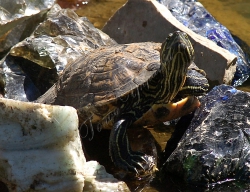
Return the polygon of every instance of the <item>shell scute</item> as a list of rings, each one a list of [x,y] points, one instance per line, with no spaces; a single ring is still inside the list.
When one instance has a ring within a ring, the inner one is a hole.
[[[149,71],[155,71],[159,69],[160,67],[160,62],[151,62],[153,63],[149,63],[146,67],[146,70]]]

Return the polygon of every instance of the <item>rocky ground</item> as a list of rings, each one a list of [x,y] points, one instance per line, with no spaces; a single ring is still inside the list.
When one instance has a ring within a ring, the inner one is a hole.
[[[152,41],[158,43],[163,41],[169,33],[178,30],[186,32],[190,38],[195,50],[195,62],[197,66],[205,71],[212,90],[204,97],[200,99],[201,106],[194,114],[183,117],[179,122],[176,129],[178,133],[174,134],[167,146],[158,168],[160,170],[157,179],[153,182],[163,186],[164,191],[169,187],[163,183],[169,183],[169,175],[173,177],[177,185],[184,184],[193,186],[198,184],[206,187],[235,190],[235,187],[223,188],[223,184],[235,186],[239,182],[244,189],[249,189],[249,131],[248,106],[249,94],[239,91],[235,88],[220,84],[231,84],[236,70],[236,56],[204,37],[197,34],[180,23],[165,6],[155,1],[131,0],[112,16],[104,27],[102,31],[94,27],[87,18],[80,17],[72,10],[61,9],[58,5],[52,7],[54,1],[49,1],[35,5],[27,0],[25,4],[13,4],[6,2],[2,5],[3,17],[0,23],[1,77],[0,81],[1,93],[1,106],[0,129],[2,137],[0,141],[1,145],[0,169],[1,191],[95,191],[125,191],[134,190],[144,186],[145,182],[129,184],[130,190],[125,183],[116,179],[105,171],[104,167],[93,161],[86,162],[85,159],[102,161],[104,156],[108,159],[108,145],[109,131],[103,131],[94,135],[94,140],[101,141],[96,147],[96,152],[89,148],[93,143],[89,144],[88,137],[83,140],[78,131],[78,119],[75,109],[71,107],[36,104],[31,102],[47,91],[57,80],[66,66],[99,47],[121,43]],[[140,131],[136,130],[130,133],[130,140],[135,142],[131,146],[140,150],[149,150],[156,159],[162,157],[159,153],[161,150],[147,129]],[[114,167],[106,166],[110,172],[116,173],[116,177],[129,179],[130,175],[122,171],[114,171]],[[110,160],[102,163],[108,165],[113,165]]]

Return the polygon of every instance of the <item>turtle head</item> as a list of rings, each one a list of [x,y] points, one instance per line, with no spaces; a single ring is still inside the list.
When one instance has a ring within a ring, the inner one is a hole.
[[[162,44],[160,53],[161,65],[161,73],[163,74],[164,80],[163,84],[164,90],[165,94],[161,95],[161,99],[165,101],[163,102],[168,102],[172,100],[184,84],[188,67],[194,59],[194,50],[186,32],[177,31],[170,34]]]
[[[184,68],[188,68],[188,67],[194,59],[194,50],[192,45],[189,39],[187,34],[185,32],[177,31],[173,33],[170,33],[164,42],[162,43],[160,55],[161,59],[161,63],[165,63],[166,65],[178,65],[178,63]],[[170,64],[170,61],[174,63]]]

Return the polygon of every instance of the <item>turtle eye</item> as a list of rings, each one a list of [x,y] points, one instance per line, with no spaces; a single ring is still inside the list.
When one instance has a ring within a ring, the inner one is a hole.
[[[187,34],[185,32],[184,36],[187,41],[189,41],[189,38]]]
[[[168,37],[166,38],[169,39],[172,35],[173,37],[173,33],[169,33]]]
[[[173,35],[173,33],[169,33],[164,42],[169,42],[170,39]]]

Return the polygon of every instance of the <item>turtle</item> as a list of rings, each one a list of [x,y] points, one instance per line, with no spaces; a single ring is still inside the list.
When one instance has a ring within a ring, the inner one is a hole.
[[[209,87],[208,79],[206,78],[206,74],[204,70],[200,69],[196,66],[194,62],[192,62],[187,71],[185,83],[172,101],[164,105],[160,104],[160,105],[156,104],[152,106],[150,110],[145,113],[142,117],[135,122],[133,127],[144,126],[148,126],[160,124],[163,122],[169,121],[174,119],[178,119],[180,117],[188,114],[196,110],[200,105],[200,103],[196,96],[202,96],[208,91]]]
[[[66,67],[59,79],[46,93],[37,100],[37,102],[58,105],[66,105],[75,107],[78,113],[80,125],[87,125],[91,127],[94,123],[99,129],[107,124],[112,125],[109,141],[109,154],[114,165],[125,170],[139,173],[151,170],[154,165],[152,157],[141,152],[137,151],[132,151],[128,140],[126,131],[133,123],[139,119],[155,105],[155,109],[166,109],[166,106],[175,98],[177,94],[183,90],[189,67],[194,59],[194,50],[188,36],[185,32],[177,31],[169,34],[163,43],[146,42],[107,46],[98,48],[77,60]],[[193,94],[200,92],[204,92],[206,85],[202,86],[197,86],[197,89],[189,89]]]

